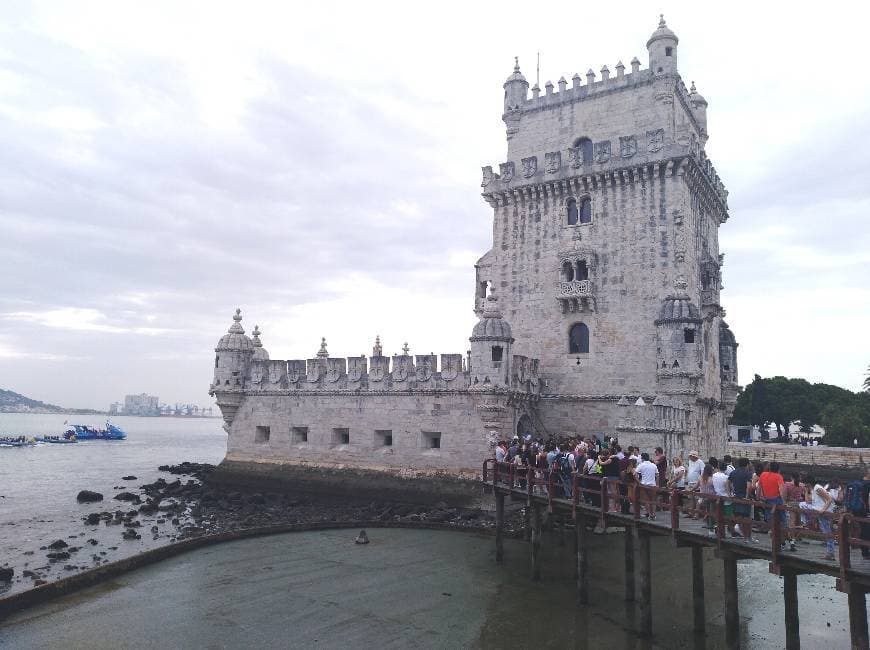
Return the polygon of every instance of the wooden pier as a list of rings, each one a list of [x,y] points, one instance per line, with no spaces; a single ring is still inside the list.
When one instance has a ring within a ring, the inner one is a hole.
[[[739,559],[763,559],[769,562],[771,572],[782,577],[785,609],[786,650],[800,649],[797,576],[803,574],[825,574],[837,578],[837,589],[847,594],[852,650],[869,650],[866,598],[870,585],[870,559],[863,558],[861,549],[870,549],[870,541],[857,538],[862,523],[870,526],[870,519],[844,514],[815,513],[791,507],[744,499],[719,497],[680,490],[640,486],[588,475],[572,474],[569,478],[550,472],[494,462],[491,458],[483,464],[483,483],[493,491],[496,503],[496,561],[503,561],[503,533],[505,497],[524,501],[531,512],[531,569],[534,580],[540,578],[542,510],[574,521],[576,559],[577,593],[579,604],[588,600],[589,528],[625,527],[625,598],[638,601],[641,636],[653,636],[650,536],[668,536],[675,546],[691,548],[694,632],[703,636],[705,629],[703,547],[712,547],[723,563],[726,642],[727,648],[740,648],[737,565]],[[827,519],[831,526],[831,534],[789,524],[796,513],[812,520]],[[824,544],[800,544],[796,551],[787,550],[786,540],[797,538],[836,542],[838,549],[833,559],[827,558]],[[725,515],[729,504],[743,507],[749,516]],[[640,516],[650,503],[655,504],[655,519]],[[731,536],[736,523],[744,534],[751,531],[750,539]],[[761,522],[752,516],[756,512],[765,515]]]

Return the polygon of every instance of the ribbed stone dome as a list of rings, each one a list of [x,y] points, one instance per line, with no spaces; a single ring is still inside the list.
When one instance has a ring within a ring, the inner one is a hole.
[[[517,59],[515,59],[515,65],[513,73],[506,79],[505,85],[518,81],[522,83],[527,85],[527,81],[520,71],[519,65]]]
[[[242,318],[240,309],[237,309],[233,317],[234,322],[227,332],[219,341],[215,349],[217,351],[229,351],[240,350],[245,351],[253,349],[253,343],[250,338],[245,335],[244,330],[241,325]]]
[[[722,321],[719,328],[719,337],[720,343],[729,346],[734,347],[738,346],[737,345],[736,339],[726,322]]]
[[[688,295],[683,294],[681,295],[673,295],[666,297],[662,304],[656,324],[667,322],[688,322],[699,323],[701,322],[699,310],[691,301]]]
[[[479,322],[475,325],[470,340],[496,339],[512,341],[512,332],[511,327],[507,321],[503,318],[497,304],[497,300],[493,292],[487,299],[484,309],[483,315]]]
[[[253,339],[252,343],[253,349],[253,354],[252,359],[256,361],[269,361],[269,356],[260,339],[261,332],[256,324],[252,334]]]
[[[678,38],[674,32],[668,28],[662,14],[660,16],[660,21],[657,29],[653,33],[647,43],[647,49],[655,41],[663,39],[668,39],[672,40],[676,43],[678,43]]]

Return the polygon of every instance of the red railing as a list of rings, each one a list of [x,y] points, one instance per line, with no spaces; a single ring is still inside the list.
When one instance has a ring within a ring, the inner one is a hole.
[[[624,515],[640,521],[644,508],[654,521],[662,514],[667,526],[674,533],[680,530],[680,513],[699,519],[706,519],[711,534],[719,544],[733,534],[734,526],[739,526],[739,537],[752,539],[754,532],[769,533],[771,555],[775,565],[785,542],[806,538],[835,543],[839,546],[839,565],[843,578],[851,568],[851,551],[857,549],[870,554],[870,517],[861,517],[847,513],[830,513],[762,501],[653,486],[645,486],[601,476],[573,473],[568,477],[556,471],[497,462],[492,458],[483,463],[483,481],[496,487],[523,491],[529,499],[535,496],[547,498],[548,511],[552,512],[555,500],[569,501],[574,520],[580,508],[596,510],[603,526],[607,515]],[[820,520],[830,523],[830,533],[823,530],[827,525],[819,525]],[[762,519],[755,518],[760,512]]]

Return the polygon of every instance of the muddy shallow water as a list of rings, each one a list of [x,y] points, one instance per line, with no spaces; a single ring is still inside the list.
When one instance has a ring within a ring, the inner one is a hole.
[[[708,637],[700,647],[691,632],[690,551],[671,547],[666,540],[653,539],[653,608],[655,639],[640,639],[633,631],[636,612],[622,597],[622,535],[592,536],[590,605],[582,610],[575,605],[570,546],[559,546],[559,536],[545,534],[543,581],[535,584],[529,578],[528,545],[520,540],[506,540],[506,563],[495,566],[493,538],[471,533],[422,530],[370,529],[368,546],[354,545],[355,529],[277,535],[216,545],[136,571],[98,586],[15,615],[0,626],[0,644],[18,648],[219,647],[420,647],[667,648],[724,647],[720,560],[706,555]],[[747,648],[782,648],[784,643],[781,583],[761,561],[740,564],[739,576],[742,644]],[[801,634],[804,647],[849,647],[845,597],[835,591],[831,579],[800,577]]]

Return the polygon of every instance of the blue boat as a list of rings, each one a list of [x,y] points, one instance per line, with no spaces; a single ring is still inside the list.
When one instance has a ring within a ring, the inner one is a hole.
[[[86,425],[74,425],[64,433],[64,439],[69,440],[74,438],[79,441],[84,440],[122,440],[126,439],[126,434],[122,429],[107,422],[106,429],[99,429]]]

